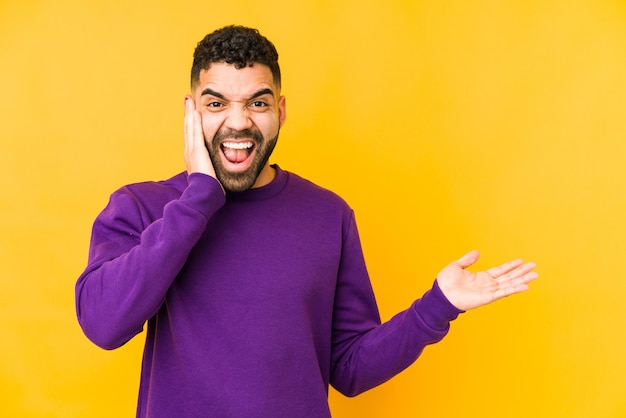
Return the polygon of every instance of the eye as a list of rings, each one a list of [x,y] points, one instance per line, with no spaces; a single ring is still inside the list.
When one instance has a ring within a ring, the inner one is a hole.
[[[267,111],[270,107],[269,101],[265,100],[253,100],[247,105],[248,109],[253,112],[263,112]]]
[[[210,112],[219,112],[225,109],[226,105],[224,102],[216,100],[210,100],[212,101],[208,101],[205,105],[205,108]]]

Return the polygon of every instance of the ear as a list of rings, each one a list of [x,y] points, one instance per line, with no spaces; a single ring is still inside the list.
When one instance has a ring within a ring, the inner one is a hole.
[[[282,127],[285,122],[286,118],[286,100],[285,96],[280,96],[278,105],[279,115],[279,126]]]

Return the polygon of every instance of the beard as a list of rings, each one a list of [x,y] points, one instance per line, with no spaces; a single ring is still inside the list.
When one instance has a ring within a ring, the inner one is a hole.
[[[275,137],[268,140],[264,138],[261,132],[255,129],[246,129],[241,131],[231,130],[218,131],[210,142],[205,139],[205,143],[209,153],[217,178],[227,192],[242,192],[251,188],[255,183],[259,175],[267,163],[276,145],[278,138],[279,130]],[[220,145],[224,139],[251,139],[255,142],[253,160],[250,165],[246,170],[237,172],[228,171],[224,166],[222,162],[221,155],[222,151]]]

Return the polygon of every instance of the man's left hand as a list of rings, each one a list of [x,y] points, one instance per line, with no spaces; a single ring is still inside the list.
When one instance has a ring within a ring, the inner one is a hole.
[[[464,311],[488,304],[502,298],[524,291],[528,289],[528,283],[537,278],[538,274],[534,272],[535,264],[530,262],[526,263],[519,259],[510,261],[499,266],[475,273],[465,270],[477,261],[480,255],[478,251],[471,251],[456,261],[451,263],[441,271],[437,277],[438,284],[443,293],[454,306]]]

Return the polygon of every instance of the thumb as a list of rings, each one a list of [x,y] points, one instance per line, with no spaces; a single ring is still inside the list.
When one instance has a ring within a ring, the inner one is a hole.
[[[474,250],[464,255],[459,259],[457,261],[461,268],[465,269],[465,268],[469,267],[475,263],[476,263],[480,256],[480,255],[479,251],[475,250]]]

